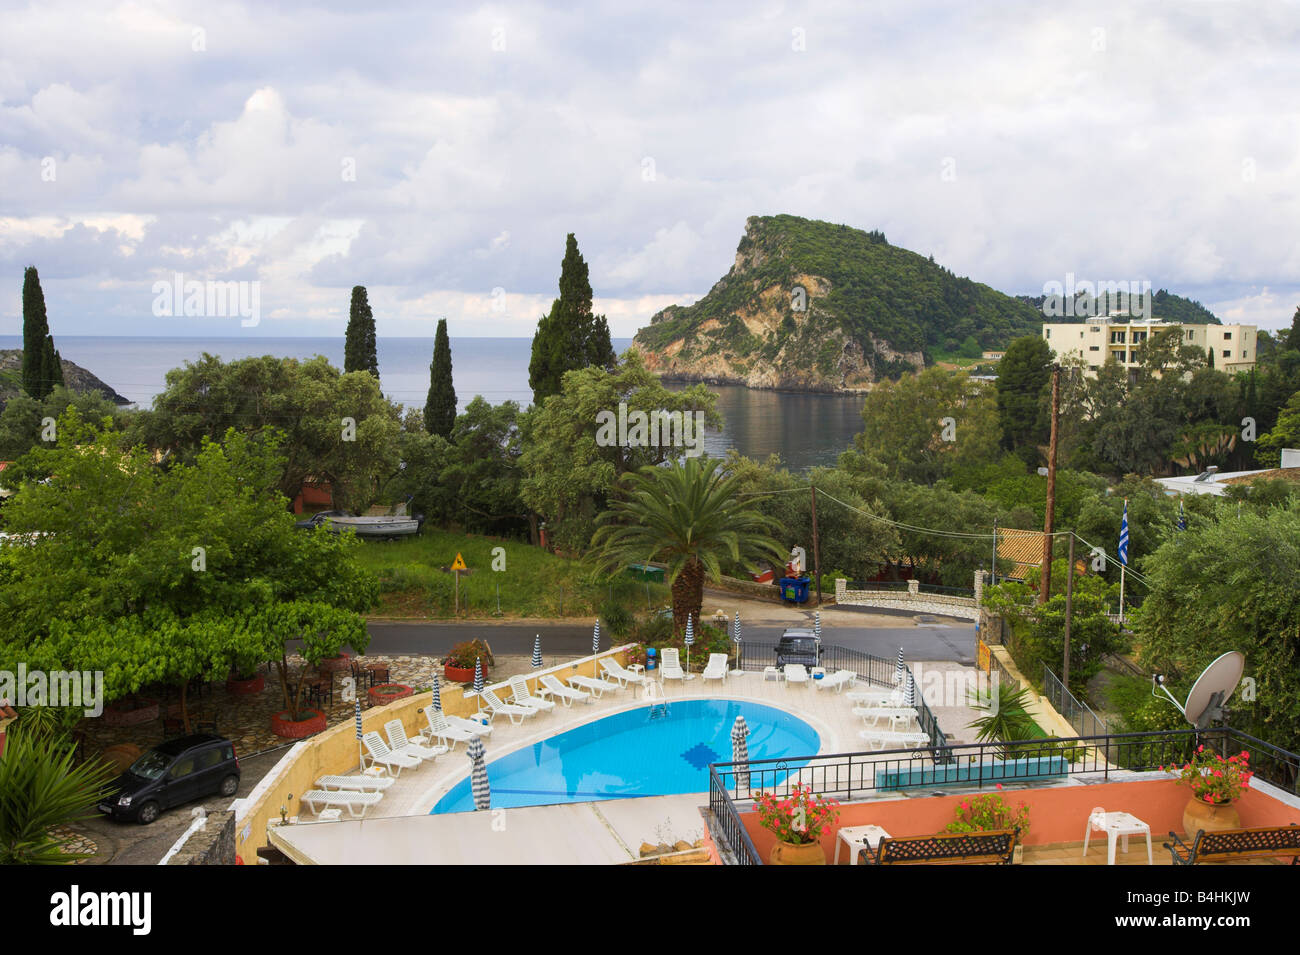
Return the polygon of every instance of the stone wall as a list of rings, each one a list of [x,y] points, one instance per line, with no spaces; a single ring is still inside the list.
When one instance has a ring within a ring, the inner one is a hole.
[[[216,811],[207,813],[205,825],[194,831],[169,860],[167,865],[232,865],[236,864],[235,839],[235,813],[231,811]]]
[[[920,593],[918,581],[909,580],[907,592],[868,590],[847,590],[847,580],[838,577],[835,582],[835,599],[837,604],[902,610],[914,614],[927,613],[952,616],[978,621],[981,614],[980,603],[983,591],[984,571],[977,571],[974,580],[974,598],[966,598],[942,594]]]

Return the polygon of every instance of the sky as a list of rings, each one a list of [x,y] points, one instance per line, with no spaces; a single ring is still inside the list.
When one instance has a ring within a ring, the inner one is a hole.
[[[342,335],[352,286],[366,285],[381,336],[428,336],[443,316],[453,336],[529,336],[555,296],[566,233],[575,233],[614,336],[629,337],[664,305],[692,303],[730,268],[747,216],[787,213],[884,231],[890,241],[1010,294],[1040,294],[1052,280],[1145,281],[1204,302],[1224,321],[1288,327],[1300,297],[1300,5],[1291,2],[714,3],[342,3],[244,2],[91,4],[47,0],[6,9],[0,39],[0,291],[0,334],[20,334],[23,267],[38,266],[54,335]]]

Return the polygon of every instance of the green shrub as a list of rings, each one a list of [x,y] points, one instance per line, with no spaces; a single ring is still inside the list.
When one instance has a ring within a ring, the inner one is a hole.
[[[600,606],[599,616],[602,626],[612,635],[621,638],[625,637],[631,630],[634,624],[634,615],[624,604],[612,600],[608,600]]]

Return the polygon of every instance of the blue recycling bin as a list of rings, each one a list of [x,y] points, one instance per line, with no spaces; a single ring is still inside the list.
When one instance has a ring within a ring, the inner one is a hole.
[[[810,578],[806,577],[793,578],[786,577],[780,579],[779,583],[781,592],[781,596],[784,601],[794,603],[803,603],[808,602]]]
[[[646,671],[652,671],[656,669],[657,665],[657,650],[652,647],[646,649],[646,663],[645,665]]]

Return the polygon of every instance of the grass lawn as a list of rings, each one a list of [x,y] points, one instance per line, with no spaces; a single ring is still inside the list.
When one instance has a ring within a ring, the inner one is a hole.
[[[611,599],[634,611],[647,610],[647,585],[627,577],[608,582],[596,580],[580,561],[553,555],[523,542],[450,532],[426,527],[418,536],[396,541],[366,541],[357,553],[359,562],[378,576],[381,583],[380,603],[371,613],[380,616],[424,618],[488,618],[496,614],[499,599],[503,617],[591,617],[599,614],[603,605]],[[459,615],[454,612],[454,578],[448,570],[459,552],[469,569],[460,575]],[[651,583],[648,587],[649,605],[656,607],[668,604],[668,587]],[[494,548],[504,548],[504,570],[493,571]]]

